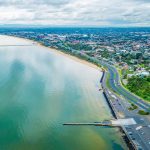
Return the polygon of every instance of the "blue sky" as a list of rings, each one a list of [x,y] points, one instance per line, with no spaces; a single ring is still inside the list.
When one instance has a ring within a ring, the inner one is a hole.
[[[7,24],[15,24],[36,25],[40,25],[61,26],[66,26],[64,25],[71,26],[150,26],[150,0],[0,0],[0,25]]]

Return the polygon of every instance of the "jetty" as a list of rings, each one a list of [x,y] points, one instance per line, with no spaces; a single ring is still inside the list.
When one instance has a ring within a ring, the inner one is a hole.
[[[115,127],[120,127],[126,125],[130,126],[131,125],[135,125],[136,123],[134,119],[132,118],[129,118],[125,119],[117,119],[106,121],[99,122],[87,123],[64,123],[63,125],[80,126],[86,125],[95,126],[100,126]]]
[[[1,45],[0,43],[0,47],[15,47],[13,46],[17,47],[15,46],[20,47],[29,46],[33,46],[33,44],[29,44],[17,45]]]

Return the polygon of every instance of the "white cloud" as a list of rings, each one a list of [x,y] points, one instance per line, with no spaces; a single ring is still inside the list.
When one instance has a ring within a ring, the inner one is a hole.
[[[110,0],[54,0],[8,0],[2,1],[0,0],[0,24],[23,24],[54,25],[73,25],[80,26],[78,25],[91,26],[150,26],[150,4],[149,0]]]

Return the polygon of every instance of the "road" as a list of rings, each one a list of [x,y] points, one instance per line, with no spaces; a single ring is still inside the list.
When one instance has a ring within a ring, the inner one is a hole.
[[[108,71],[110,75],[109,80],[109,84],[112,90],[114,91],[125,98],[126,99],[137,105],[139,107],[149,112],[150,112],[150,104],[146,102],[145,102],[130,92],[123,87],[122,86],[120,82],[120,79],[119,74],[116,68],[115,67],[104,62],[101,62],[102,65],[106,67],[107,67]]]
[[[136,123],[135,125],[127,126],[122,126],[123,129],[131,143],[134,145],[135,149],[140,150],[149,150],[150,144],[150,120],[145,117],[138,114],[138,110],[141,109],[141,108],[146,110],[149,111],[149,104],[141,100],[137,97],[122,87],[120,83],[119,75],[116,69],[112,66],[104,62],[101,63],[101,64],[109,69],[107,73],[106,71],[102,82],[102,86],[112,106],[113,110],[118,118],[132,118],[134,119]],[[130,105],[129,101],[130,101],[136,104],[139,108],[130,112],[128,109]],[[106,78],[107,74],[110,74],[109,80],[110,88],[113,90],[111,91],[109,90],[106,84]],[[123,96],[118,96],[118,95],[122,95]]]

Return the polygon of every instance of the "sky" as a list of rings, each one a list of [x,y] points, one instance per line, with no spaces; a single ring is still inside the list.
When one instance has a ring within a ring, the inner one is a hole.
[[[62,26],[95,26],[99,27],[112,26],[150,26],[150,0],[0,0],[0,25],[11,24],[34,25]]]

